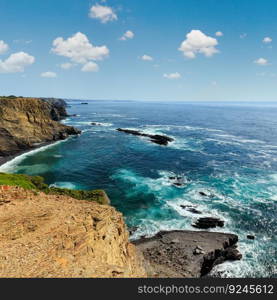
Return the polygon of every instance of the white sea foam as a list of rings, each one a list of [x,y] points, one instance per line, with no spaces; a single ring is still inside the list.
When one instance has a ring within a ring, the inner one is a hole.
[[[50,185],[50,187],[66,188],[67,189],[77,189],[77,184],[70,182],[56,182]]]
[[[0,166],[0,171],[3,172],[11,172],[16,169],[17,165],[21,163],[22,161],[28,157],[40,152],[42,152],[52,147],[56,146],[61,143],[68,141],[66,140],[62,140],[51,144],[43,146],[39,148],[29,151],[18,156]]]

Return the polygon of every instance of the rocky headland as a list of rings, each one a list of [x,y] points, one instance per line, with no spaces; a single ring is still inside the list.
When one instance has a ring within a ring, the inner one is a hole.
[[[151,238],[143,238],[133,242],[143,254],[145,262],[144,264],[148,274],[151,277],[166,277],[171,278],[178,277],[193,278],[207,275],[213,267],[227,260],[240,260],[242,256],[236,247],[238,236],[233,234],[202,231],[172,231],[168,232],[161,232]]]
[[[36,147],[41,144],[65,139],[71,135],[76,135],[80,133],[80,131],[73,127],[64,125],[58,122],[58,121],[67,116],[64,102],[58,99],[44,99],[34,98],[12,97],[0,97],[0,164],[4,162],[7,158]]]
[[[147,277],[146,273],[139,255],[134,245],[129,242],[129,236],[122,215],[109,205],[101,205],[94,201],[82,201],[74,199],[66,195],[51,195],[36,191],[28,190],[18,187],[0,186],[0,277],[49,278],[96,278],[107,277],[111,278],[122,277]]]

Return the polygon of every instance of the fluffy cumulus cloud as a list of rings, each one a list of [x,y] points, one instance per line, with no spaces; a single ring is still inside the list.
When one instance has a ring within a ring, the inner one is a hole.
[[[58,55],[63,56],[68,58],[74,63],[85,65],[89,63],[89,62],[102,60],[109,55],[109,49],[105,46],[96,46],[92,45],[85,34],[79,32],[67,39],[60,37],[56,38],[53,42],[53,47],[51,51]],[[63,64],[66,70],[70,65]],[[93,64],[96,65],[96,63]]]
[[[48,78],[56,78],[57,76],[57,74],[56,73],[51,71],[49,71],[41,73],[41,77]]]
[[[35,62],[35,58],[32,56],[24,52],[20,52],[12,54],[4,61],[0,60],[0,73],[11,73],[24,72],[25,68],[26,67],[33,64]]]
[[[94,62],[89,62],[87,63],[83,66],[81,70],[84,72],[98,72],[99,68],[99,66]]]
[[[198,52],[199,53],[206,55],[204,56],[210,57],[219,52],[215,47],[219,44],[218,43],[216,39],[212,37],[205,35],[202,31],[198,30],[192,30],[186,35],[186,39],[184,40],[179,48],[179,51],[183,52],[184,56],[191,59],[195,58]]]
[[[99,5],[100,4],[98,4],[91,6],[89,16],[92,18],[100,20],[101,23],[105,23],[119,19],[117,17],[117,16],[111,7]]]
[[[264,43],[271,43],[272,42],[272,38],[268,37],[265,37],[263,40]]]
[[[65,70],[67,70],[73,67],[74,65],[71,63],[64,63],[60,65],[61,68]]]
[[[7,44],[2,40],[0,40],[0,54],[2,54],[6,52],[9,48]]]
[[[214,34],[218,37],[224,36],[222,35],[224,34],[220,31],[218,31]]]
[[[141,60],[148,61],[153,61],[153,57],[152,57],[148,55],[144,54],[141,58]]]
[[[133,39],[134,37],[134,33],[132,31],[128,30],[129,31],[126,31],[120,39],[120,40],[124,41],[129,39]]]
[[[256,60],[253,62],[259,65],[262,66],[268,65],[268,60],[264,58],[260,58]]]
[[[173,73],[166,74],[168,73],[163,74],[163,77],[169,79],[177,79],[181,78],[181,74],[177,72]]]

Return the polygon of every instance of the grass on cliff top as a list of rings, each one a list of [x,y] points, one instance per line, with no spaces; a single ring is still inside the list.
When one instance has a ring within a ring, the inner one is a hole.
[[[65,195],[80,200],[94,201],[100,204],[109,204],[109,200],[104,191],[102,190],[90,190],[92,191],[76,190],[67,189],[63,188],[51,187],[44,183],[44,179],[39,176],[32,176],[21,174],[12,174],[0,173],[0,185],[14,186],[18,186],[28,190],[40,191],[46,194],[55,195]]]

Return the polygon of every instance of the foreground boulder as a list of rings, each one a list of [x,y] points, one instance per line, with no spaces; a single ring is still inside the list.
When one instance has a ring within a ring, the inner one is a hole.
[[[205,229],[219,227],[223,227],[224,225],[224,221],[219,219],[220,218],[207,217],[203,217],[198,219],[195,224],[192,224],[193,227],[201,229]]]
[[[146,273],[142,265],[142,261],[135,248],[128,240],[129,236],[122,215],[109,205],[100,205],[95,202],[82,201],[61,195],[47,195],[41,192],[28,191],[18,187],[0,186],[0,277],[24,277],[33,278],[38,277],[48,278],[67,277],[145,277]]]
[[[174,139],[170,137],[163,135],[153,135],[144,133],[136,130],[132,130],[119,128],[118,127],[117,131],[122,132],[133,135],[145,137],[149,137],[151,142],[161,145],[168,145],[168,143],[174,141]]]
[[[133,242],[143,254],[145,261],[145,267],[149,277],[166,277],[170,278],[179,277],[200,277],[209,273],[213,267],[227,260],[237,260],[243,257],[236,248],[236,244],[238,240],[238,236],[233,234],[225,233],[220,233],[200,231],[171,231],[167,232],[161,232],[151,238],[143,238]]]

